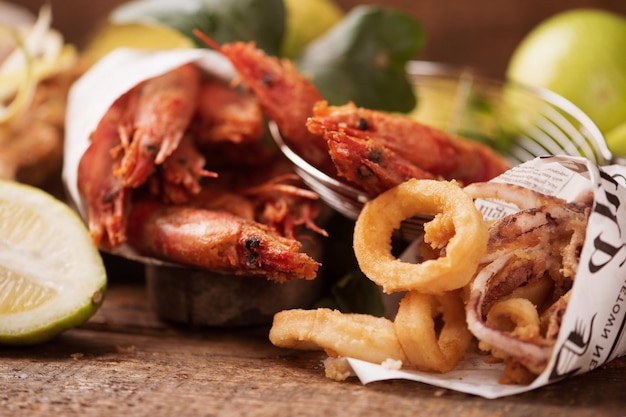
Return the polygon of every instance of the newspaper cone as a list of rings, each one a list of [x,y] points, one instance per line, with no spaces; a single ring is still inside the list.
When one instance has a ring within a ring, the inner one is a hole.
[[[253,279],[249,276],[224,274],[213,271],[191,268],[141,255],[125,244],[110,251],[114,254],[146,264],[146,287],[152,305],[159,316],[169,321],[189,323],[194,325],[233,326],[268,324],[277,311],[311,305],[319,297],[325,285],[323,279],[299,280],[281,284],[262,279]],[[66,130],[64,154],[63,179],[69,201],[86,221],[87,215],[86,204],[81,197],[77,183],[78,167],[83,154],[89,147],[91,135],[110,106],[122,95],[144,80],[163,74],[186,63],[193,62],[207,75],[228,81],[234,78],[235,73],[229,61],[217,52],[206,49],[182,49],[150,51],[122,48],[115,50],[101,59],[75,83],[69,93],[66,117]],[[314,238],[303,242],[304,250],[321,258],[321,246]]]
[[[100,60],[83,75],[72,87],[69,93],[66,117],[66,129],[64,147],[64,162],[62,175],[69,201],[86,221],[86,206],[78,191],[77,178],[79,162],[90,143],[90,136],[108,109],[116,99],[144,80],[163,74],[185,63],[194,62],[206,73],[228,81],[234,77],[234,71],[229,61],[217,52],[206,49],[179,49],[160,51],[149,51],[124,48],[115,50]],[[142,257],[137,254],[127,245],[112,250],[116,254],[149,263],[167,264],[155,259]]]
[[[518,185],[569,201],[586,194],[593,194],[593,207],[587,227],[585,242],[581,253],[579,266],[570,299],[550,361],[544,372],[528,385],[503,385],[498,383],[504,365],[486,363],[480,353],[470,354],[451,372],[443,374],[397,370],[353,359],[347,359],[353,371],[363,383],[389,379],[408,379],[488,398],[495,398],[529,391],[571,376],[588,372],[626,353],[626,167],[616,165],[599,168],[584,158],[563,156],[537,158],[511,169],[492,181]],[[517,210],[491,201],[477,200],[476,204],[483,214],[487,214],[492,218],[501,217]]]

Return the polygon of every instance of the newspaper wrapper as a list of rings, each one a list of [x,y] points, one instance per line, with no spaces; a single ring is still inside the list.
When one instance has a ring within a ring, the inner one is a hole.
[[[148,51],[124,48],[115,50],[100,60],[83,75],[72,87],[69,93],[66,117],[66,130],[64,148],[63,180],[70,202],[83,218],[86,219],[86,205],[79,193],[77,183],[78,165],[90,142],[90,136],[108,109],[115,100],[144,80],[163,74],[185,63],[193,62],[207,74],[220,79],[229,80],[233,78],[235,73],[229,61],[217,52],[206,49],[180,49],[161,51]],[[140,260],[145,263],[162,263],[154,259],[143,258],[130,249],[126,244],[111,252],[133,259]]]
[[[551,358],[545,371],[529,385],[504,385],[497,383],[504,368],[502,364],[487,363],[480,353],[469,353],[452,372],[441,374],[402,370],[349,358],[347,360],[353,371],[363,383],[393,379],[408,379],[487,398],[494,398],[526,392],[571,376],[588,372],[626,353],[626,167],[615,165],[599,168],[584,158],[555,156],[535,159],[515,167],[492,181],[514,184],[570,201],[592,194],[594,199],[572,293]],[[489,200],[477,200],[476,205],[487,219],[496,219],[518,210],[506,204]]]

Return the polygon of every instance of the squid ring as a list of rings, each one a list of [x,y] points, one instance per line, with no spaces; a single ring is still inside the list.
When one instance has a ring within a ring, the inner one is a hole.
[[[292,348],[304,350],[324,350],[330,357],[350,357],[374,363],[381,363],[388,359],[399,360],[406,363],[406,357],[399,343],[392,322],[385,318],[365,314],[349,313],[344,313],[326,308],[320,308],[311,310],[295,309],[282,311],[275,314],[269,336],[270,341],[276,346],[286,348]]]
[[[531,339],[539,335],[539,326],[540,322],[538,313],[536,307],[530,300],[523,298],[511,298],[499,301],[493,305],[487,314],[486,324],[495,329],[517,335],[524,339]]]
[[[471,344],[472,336],[467,327],[465,317],[465,309],[459,291],[452,291],[442,295],[423,294],[416,291],[410,291],[402,298],[394,323],[396,334],[410,364],[421,370],[428,371],[437,371],[443,373],[452,370],[463,356]],[[441,311],[444,323],[438,337],[433,316],[439,315],[433,313],[438,307]]]
[[[356,221],[354,233],[354,251],[360,268],[367,277],[382,287],[385,293],[416,290],[423,293],[438,294],[463,287],[468,283],[476,271],[481,257],[485,254],[488,238],[487,226],[482,216],[475,206],[471,197],[463,191],[455,181],[425,180],[411,179],[379,195],[365,204]],[[431,246],[445,247],[445,256],[415,264],[404,262],[391,255],[391,237],[394,230],[399,228],[401,221],[419,213],[435,215],[435,219],[425,225],[425,242],[432,242]]]

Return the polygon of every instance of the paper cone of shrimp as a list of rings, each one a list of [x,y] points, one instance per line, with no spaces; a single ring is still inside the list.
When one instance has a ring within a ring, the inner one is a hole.
[[[151,52],[119,48],[99,61],[71,88],[68,101],[63,177],[70,200],[88,224],[95,243],[104,250],[152,263],[169,262],[236,275],[257,275],[278,282],[300,279],[314,279],[319,263],[303,250],[295,228],[305,223],[311,225],[318,209],[317,195],[301,187],[290,166],[279,161],[277,154],[263,142],[265,132],[264,117],[254,97],[231,83],[234,73],[229,61],[216,52],[205,49],[185,49]],[[286,211],[272,210],[274,203],[295,209]]]

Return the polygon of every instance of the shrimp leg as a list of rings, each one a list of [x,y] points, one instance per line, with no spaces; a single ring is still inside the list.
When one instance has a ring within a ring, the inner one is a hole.
[[[193,138],[186,134],[182,139],[179,145],[169,157],[160,165],[156,175],[149,177],[150,190],[153,195],[160,195],[163,201],[167,203],[180,204],[188,202],[191,196],[195,195],[201,192],[200,180],[205,177],[214,178],[218,177],[217,173],[213,171],[209,171],[204,168],[206,161],[202,154],[197,150]]]

